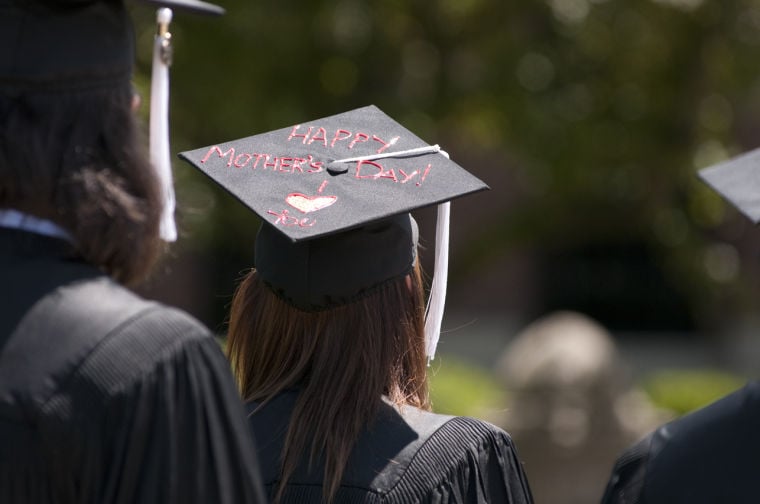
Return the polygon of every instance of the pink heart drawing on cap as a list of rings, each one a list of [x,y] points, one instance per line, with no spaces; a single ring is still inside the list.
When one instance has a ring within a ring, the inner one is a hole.
[[[308,213],[320,210],[333,204],[337,200],[337,196],[309,196],[299,193],[291,193],[285,198],[286,203],[303,213]]]

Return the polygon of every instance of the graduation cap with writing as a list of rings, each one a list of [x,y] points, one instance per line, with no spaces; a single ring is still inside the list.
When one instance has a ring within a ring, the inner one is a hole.
[[[438,225],[436,241],[436,263],[426,325],[429,357],[433,356],[442,317],[447,271],[449,203],[452,199],[488,188],[485,184],[455,163],[436,145],[429,145],[374,106],[367,107],[253,136],[181,153],[181,157],[199,169],[256,213],[264,221],[256,241],[256,268],[266,283],[291,305],[307,311],[324,309],[356,300],[385,282],[409,274],[416,258],[417,230],[409,211],[438,204]]]
[[[700,178],[720,194],[756,224],[760,221],[760,149],[756,149],[719,164],[703,169],[699,173]]]
[[[123,0],[0,0],[0,94],[15,96],[30,93],[72,92],[111,88],[129,84],[132,77],[135,41],[132,25]],[[150,143],[151,160],[156,170],[164,196],[164,209],[161,222],[161,236],[168,241],[176,240],[176,227],[174,223],[174,194],[172,181],[168,140],[168,68],[171,56],[170,35],[168,29],[172,16],[171,8],[203,14],[219,15],[225,12],[221,7],[198,0],[140,0],[139,2],[159,7],[157,14],[158,32],[155,39],[151,88]]]

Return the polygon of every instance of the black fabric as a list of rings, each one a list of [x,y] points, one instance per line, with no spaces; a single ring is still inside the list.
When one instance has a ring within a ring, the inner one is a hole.
[[[615,466],[602,502],[606,504],[643,504],[760,503],[760,488],[757,483],[760,472],[760,435],[757,430],[760,423],[760,384],[754,382],[702,409],[662,426],[632,447],[620,457]]]
[[[0,0],[0,93],[66,91],[129,85],[132,75],[135,42],[131,22],[122,0]],[[219,15],[225,12],[221,7],[198,0],[141,0],[155,6],[172,7],[203,14]]]
[[[6,296],[13,301],[0,308],[0,327],[13,327],[13,332],[0,335],[0,503],[223,503],[264,502],[252,439],[226,362],[215,339],[198,322],[182,312],[140,298],[74,258],[65,243],[28,233],[0,229],[0,276]]]
[[[56,287],[78,279],[91,278],[101,274],[94,268],[76,259],[76,253],[68,243],[62,240],[17,230],[0,228],[0,257],[4,263],[0,267],[2,286],[7,290],[12,287],[13,295],[4,296],[3,305],[0,311],[0,347],[4,346],[5,341],[21,318],[35,301]],[[38,273],[38,265],[41,269],[49,260],[54,257],[67,267],[59,269],[54,275],[45,276]],[[35,277],[30,282],[30,272]]]
[[[266,283],[277,295],[290,304],[304,311],[317,311],[353,302],[370,294],[389,281],[409,274],[415,262],[418,238],[417,222],[408,214],[401,214],[371,225],[333,235],[328,239],[293,242],[266,223],[262,224],[255,242],[255,262],[258,273]]]
[[[40,90],[67,90],[128,85],[131,77],[134,54],[134,38],[130,20],[122,2],[118,0],[77,2],[0,0],[0,91],[5,92]]]
[[[527,479],[509,434],[492,425],[472,418],[441,416],[405,406],[401,411],[384,403],[375,422],[364,431],[353,450],[335,500],[336,504],[361,503],[463,503],[531,503],[532,498]],[[278,479],[279,459],[287,426],[298,392],[293,390],[280,395],[259,409],[256,403],[248,404],[251,428],[258,441],[257,447],[265,484],[271,497]],[[290,480],[282,504],[321,502],[322,496],[323,460],[312,468],[304,461]]]

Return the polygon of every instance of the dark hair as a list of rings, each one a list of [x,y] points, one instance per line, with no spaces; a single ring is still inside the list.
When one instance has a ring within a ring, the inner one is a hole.
[[[147,275],[154,264],[162,247],[158,234],[161,202],[157,181],[150,164],[132,107],[132,89],[127,85],[68,92],[38,92],[16,95],[0,92],[0,208],[12,208],[51,220],[64,228],[73,236],[77,252],[85,259],[120,281],[133,283]]]
[[[325,462],[323,496],[329,502],[337,491],[351,450],[359,434],[373,420],[384,395],[394,403],[429,409],[424,340],[424,296],[419,268],[416,264],[410,275],[392,281],[368,296],[346,305],[319,312],[305,312],[291,306],[274,294],[253,270],[243,279],[232,301],[227,350],[244,399],[265,403],[287,388],[298,387],[300,391],[289,425],[283,449],[280,481],[275,500],[281,499],[287,482],[301,458],[308,455],[313,462],[323,454]]]

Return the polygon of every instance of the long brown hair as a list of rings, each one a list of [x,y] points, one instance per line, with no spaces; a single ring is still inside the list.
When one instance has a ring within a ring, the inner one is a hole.
[[[419,267],[415,266],[409,277],[392,280],[366,297],[349,304],[321,312],[304,312],[289,305],[274,294],[253,270],[243,279],[232,301],[227,349],[244,400],[264,403],[286,389],[298,386],[300,391],[288,428],[281,458],[281,475],[274,501],[282,497],[286,484],[302,457],[308,456],[312,464],[323,454],[325,463],[323,497],[329,502],[337,491],[351,450],[360,432],[373,418],[384,395],[394,403],[429,409],[424,342],[424,297]]]
[[[121,86],[73,91],[30,92],[25,94],[0,93],[0,208],[14,208],[58,223],[73,236],[78,253],[88,261],[120,281],[133,283],[143,278],[153,266],[162,248],[157,231],[161,207],[160,193],[132,109],[132,90],[128,83]]]

